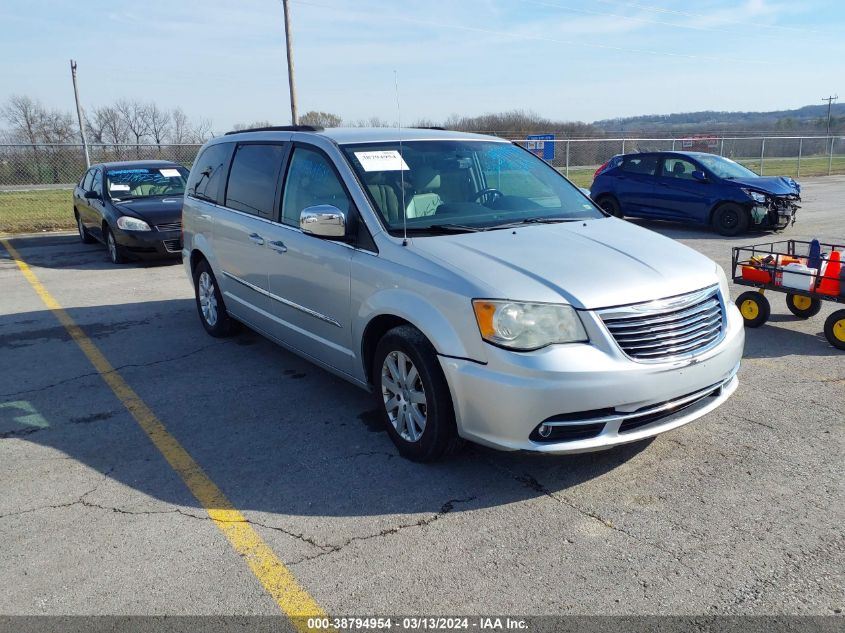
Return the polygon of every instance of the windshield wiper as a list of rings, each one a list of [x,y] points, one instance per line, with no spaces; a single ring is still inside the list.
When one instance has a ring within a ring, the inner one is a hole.
[[[532,217],[519,220],[490,226],[489,229],[497,229],[510,228],[526,224],[543,224],[564,223],[580,221],[587,218],[572,218],[550,217]]]
[[[407,227],[407,234],[452,234],[473,232],[477,232],[487,230],[486,228],[457,224],[448,223],[446,224],[438,224],[421,227]],[[403,229],[400,227],[392,229],[395,233],[401,233]]]

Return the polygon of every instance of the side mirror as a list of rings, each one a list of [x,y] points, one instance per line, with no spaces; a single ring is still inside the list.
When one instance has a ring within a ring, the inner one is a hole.
[[[99,193],[95,191],[91,190],[92,191],[86,191],[84,194],[84,198],[87,199],[100,199],[101,197]]]
[[[305,208],[301,213],[299,223],[301,230],[305,233],[319,237],[336,239],[346,237],[346,216],[344,212],[332,205],[317,205]]]
[[[704,183],[709,181],[705,172],[700,170],[692,171],[692,177],[696,180]]]

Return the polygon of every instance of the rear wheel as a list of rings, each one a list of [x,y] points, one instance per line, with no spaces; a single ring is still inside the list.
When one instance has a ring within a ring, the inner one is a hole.
[[[622,218],[624,217],[619,203],[613,196],[605,196],[599,199],[598,203],[601,208],[614,217]]]
[[[735,236],[745,232],[748,228],[749,224],[749,216],[745,209],[738,205],[731,203],[726,203],[717,208],[713,215],[712,222],[713,228],[720,234],[726,236]]]
[[[113,233],[107,224],[104,228],[106,240],[106,244],[110,260],[114,264],[122,264],[126,262],[126,259],[116,241]]]
[[[89,244],[95,241],[85,228],[80,216],[78,212],[75,211],[76,222],[79,235],[81,242],[85,244]]]
[[[236,329],[235,321],[229,316],[226,310],[222,295],[213,272],[207,262],[203,259],[197,265],[194,271],[195,298],[199,317],[205,329],[211,336],[219,338],[231,335]]]
[[[822,306],[821,301],[817,298],[789,293],[786,297],[786,304],[791,313],[800,318],[806,319],[818,314]]]
[[[834,312],[826,319],[825,323],[824,332],[827,339],[833,346],[841,350],[845,350],[845,310],[841,309]]]
[[[749,291],[741,294],[736,300],[736,304],[743,318],[746,327],[755,328],[764,324],[768,319],[770,315],[770,304],[767,298],[760,293],[755,291]]]
[[[420,331],[411,326],[400,326],[387,332],[378,343],[375,354],[372,380],[380,404],[380,408],[388,433],[402,455],[414,461],[427,462],[439,460],[457,449],[462,443],[457,434],[454,411],[449,389],[432,345]]]

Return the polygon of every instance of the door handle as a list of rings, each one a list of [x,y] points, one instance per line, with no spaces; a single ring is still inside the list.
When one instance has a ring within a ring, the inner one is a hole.
[[[253,233],[249,235],[249,240],[258,245],[262,245],[266,242],[265,241],[263,237],[256,233]]]
[[[269,244],[271,249],[277,252],[281,253],[285,253],[288,249],[282,241],[270,241]]]

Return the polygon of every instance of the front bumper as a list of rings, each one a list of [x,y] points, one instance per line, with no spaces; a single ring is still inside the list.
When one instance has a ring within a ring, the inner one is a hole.
[[[503,450],[522,450],[558,454],[593,451],[643,439],[682,426],[718,407],[735,391],[738,383],[736,376],[744,346],[744,329],[741,316],[732,304],[726,308],[726,334],[717,346],[691,359],[661,363],[644,363],[631,360],[609,341],[598,339],[589,344],[559,345],[528,353],[516,353],[490,346],[487,364],[447,357],[440,358],[451,392],[460,436],[475,442]],[[591,437],[558,441],[544,441],[536,435],[539,424],[546,422],[570,426],[599,424],[599,431]]]
[[[181,230],[172,230],[162,231],[154,229],[150,231],[127,231],[115,229],[115,239],[124,254],[128,256],[142,258],[180,258],[182,253]]]

